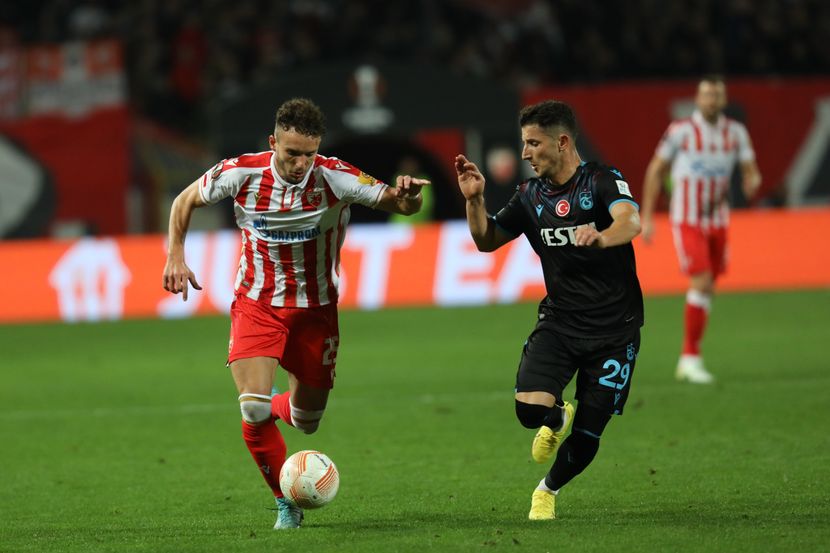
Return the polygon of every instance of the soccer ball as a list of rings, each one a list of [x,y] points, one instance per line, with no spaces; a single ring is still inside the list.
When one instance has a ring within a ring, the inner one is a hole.
[[[304,450],[295,453],[286,460],[280,472],[280,487],[285,497],[303,509],[314,509],[324,506],[333,500],[339,490],[339,474],[336,467],[329,457],[319,451],[311,450]]]

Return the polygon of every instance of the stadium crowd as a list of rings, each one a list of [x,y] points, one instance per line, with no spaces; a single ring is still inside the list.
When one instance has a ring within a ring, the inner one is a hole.
[[[830,73],[830,3],[821,0],[681,0],[672,3],[655,0],[422,0],[406,2],[379,0],[135,0],[37,0],[26,3],[4,3],[0,9],[0,33],[24,44],[102,37],[120,37],[126,48],[131,100],[140,113],[170,122],[187,119],[202,109],[206,99],[233,95],[249,83],[317,63],[354,59],[447,64],[455,71],[505,80],[519,86],[560,82],[588,82],[651,77],[694,77],[710,71],[730,75],[805,75]]]

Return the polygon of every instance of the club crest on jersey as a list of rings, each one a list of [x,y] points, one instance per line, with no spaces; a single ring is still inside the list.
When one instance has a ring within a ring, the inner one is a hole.
[[[310,205],[316,208],[321,204],[323,195],[321,190],[311,187],[306,190],[304,194],[306,202]]]
[[[375,178],[362,171],[361,171],[357,179],[360,184],[367,185],[373,185],[378,181]]]
[[[555,208],[555,212],[557,216],[563,217],[569,214],[570,210],[570,205],[568,201],[563,198],[556,203]]]
[[[586,190],[581,192],[579,196],[579,200],[580,208],[584,210],[590,210],[593,206],[593,202],[592,195],[590,191]]]

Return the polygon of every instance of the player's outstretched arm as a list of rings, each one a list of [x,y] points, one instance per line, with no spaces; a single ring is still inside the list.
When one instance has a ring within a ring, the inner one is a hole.
[[[197,182],[193,183],[178,195],[171,206],[168,240],[168,253],[163,275],[163,285],[164,289],[175,294],[182,292],[183,300],[187,302],[188,294],[188,283],[198,290],[202,289],[198,283],[194,274],[185,263],[184,254],[184,242],[193,210],[206,205],[200,196]]]
[[[646,243],[650,243],[653,237],[654,231],[653,216],[657,199],[659,195],[661,187],[667,175],[671,165],[669,161],[655,155],[647,167],[643,189],[643,193],[641,213],[642,223],[642,233],[643,239]]]
[[[458,154],[455,160],[455,165],[459,187],[466,201],[466,215],[471,235],[479,251],[486,252],[493,251],[510,241],[513,237],[501,232],[493,221],[487,214],[484,199],[484,189],[485,181],[483,176],[475,164],[471,162],[463,155]]]
[[[742,186],[744,194],[747,200],[751,200],[757,193],[760,188],[762,180],[759,168],[755,160],[741,162],[740,166],[742,179]]]
[[[399,175],[396,180],[396,186],[387,188],[382,195],[377,207],[385,211],[406,215],[411,215],[419,212],[422,206],[423,200],[421,193],[421,187],[432,184],[429,180],[412,177],[408,175]]]
[[[641,225],[638,211],[634,204],[626,202],[620,202],[613,205],[610,210],[613,221],[611,225],[600,233],[594,226],[585,225],[578,227],[575,233],[575,246],[586,247],[607,248],[622,245],[630,242],[641,232]]]

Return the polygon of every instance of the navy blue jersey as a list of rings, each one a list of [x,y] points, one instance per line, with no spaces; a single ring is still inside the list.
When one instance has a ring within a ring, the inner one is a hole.
[[[557,331],[570,336],[614,336],[630,332],[643,325],[643,304],[641,288],[637,277],[634,250],[630,243],[606,249],[576,247],[574,238],[577,226],[594,225],[600,232],[612,224],[610,209],[617,202],[628,202],[637,207],[626,182],[617,170],[592,162],[583,162],[568,182],[560,186],[553,186],[548,179],[533,178],[519,185],[513,197],[493,218],[500,229],[513,236],[524,234],[541,259],[547,294],[540,304],[540,316],[554,324]]]

